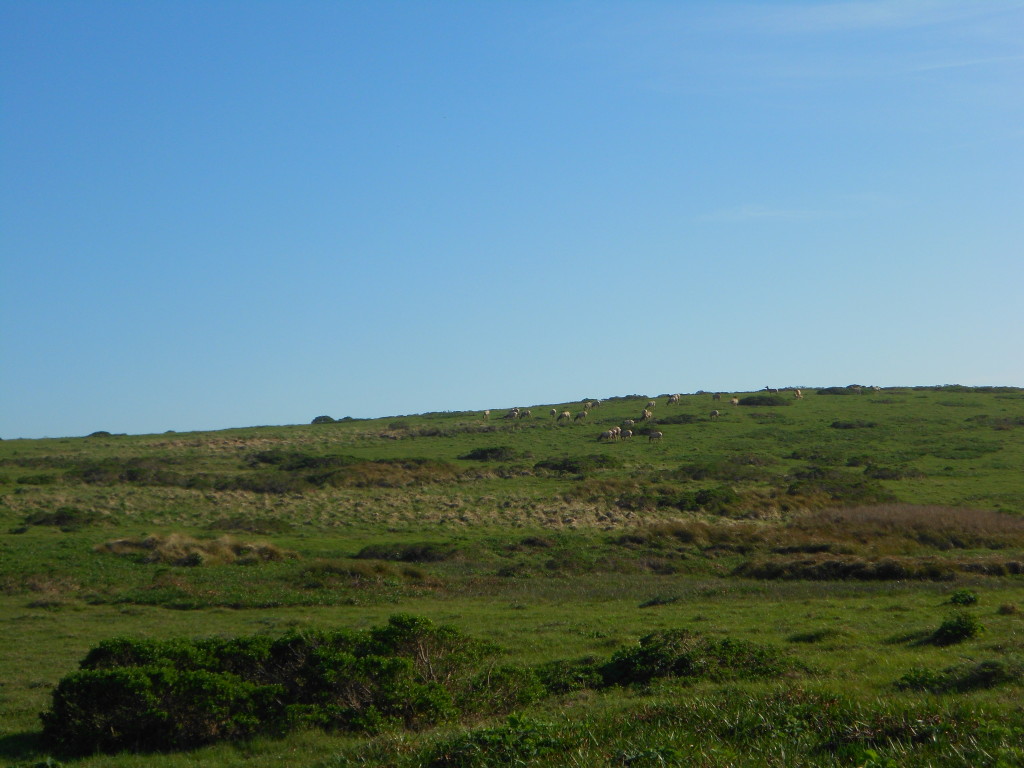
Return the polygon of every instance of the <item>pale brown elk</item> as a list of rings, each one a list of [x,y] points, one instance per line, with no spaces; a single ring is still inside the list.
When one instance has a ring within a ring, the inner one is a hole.
[[[661,431],[652,431],[648,434],[649,442],[651,442],[662,439],[664,435]]]

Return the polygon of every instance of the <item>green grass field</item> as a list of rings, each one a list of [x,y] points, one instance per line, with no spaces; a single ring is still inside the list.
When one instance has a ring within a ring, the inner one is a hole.
[[[1011,388],[923,387],[766,393],[698,393],[669,405],[666,396],[608,398],[579,420],[556,420],[549,411],[581,413],[584,402],[530,405],[530,418],[505,418],[507,411],[438,413],[208,432],[0,441],[0,608],[6,648],[0,656],[0,764],[33,765],[576,766],[1012,766],[1024,763],[1024,391]],[[653,633],[684,629],[710,643],[754,643],[782,659],[779,674],[761,678],[734,667],[548,690],[542,696],[409,728],[390,720],[373,728],[303,727],[184,750],[75,756],[56,749],[43,738],[41,720],[56,687],[98,643],[111,638],[210,638],[380,627],[396,614],[414,614],[499,646],[499,663],[535,671],[552,662],[607,664]],[[633,418],[633,439],[599,440],[599,436]],[[656,401],[651,421],[639,420],[649,400]],[[775,397],[775,404],[747,404],[752,397]]]

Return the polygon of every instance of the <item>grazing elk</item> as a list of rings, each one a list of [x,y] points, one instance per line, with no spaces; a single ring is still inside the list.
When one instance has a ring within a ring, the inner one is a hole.
[[[666,405],[678,404],[680,402],[681,396],[680,394],[673,394],[669,396]]]
[[[709,415],[709,419],[713,421],[718,420],[719,416],[720,416],[720,412],[716,409],[717,410],[712,410]]]
[[[740,405],[739,404],[739,398],[733,396],[730,400],[731,405],[736,406]]]
[[[660,441],[663,437],[663,433],[660,431],[652,431],[648,434],[649,442],[657,441],[656,440]]]
[[[572,417],[572,414],[567,410],[561,412],[557,417],[556,421],[560,422],[564,419],[569,421]]]

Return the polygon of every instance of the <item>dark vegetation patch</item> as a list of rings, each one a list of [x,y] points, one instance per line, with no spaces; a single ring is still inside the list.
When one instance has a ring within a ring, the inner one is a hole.
[[[418,568],[408,566],[399,568],[385,562],[377,561],[347,561],[320,559],[306,565],[299,571],[298,580],[301,587],[307,589],[323,589],[356,588],[379,585],[384,583],[408,581],[415,582],[428,582],[427,574]]]
[[[925,476],[923,472],[912,467],[900,466],[902,467],[884,466],[869,463],[864,468],[864,476],[878,480],[899,480],[909,478],[920,478]],[[848,461],[847,466],[853,466]]]
[[[761,457],[745,454],[717,460],[709,460],[684,464],[674,470],[668,470],[660,474],[664,480],[698,481],[713,480],[732,483],[745,482],[761,482],[773,476],[771,472],[763,468],[775,464],[775,460],[769,457]]]
[[[845,633],[841,630],[832,628],[825,628],[794,634],[787,638],[789,642],[807,644],[813,644],[842,637]]]
[[[860,395],[863,391],[863,387],[856,385],[850,385],[845,387],[838,387],[836,386],[823,388],[816,390],[816,394],[821,395]]]
[[[392,544],[375,544],[365,546],[356,554],[355,558],[417,563],[439,562],[450,559],[458,554],[457,548],[442,543],[424,543]]]
[[[878,425],[876,422],[861,420],[848,420],[846,421],[838,420],[832,422],[829,426],[834,429],[841,429],[845,430],[874,428]]]
[[[599,470],[616,468],[621,466],[621,460],[614,456],[603,454],[590,454],[581,456],[570,457],[570,456],[557,457],[541,460],[534,465],[534,469],[564,474],[582,475]]]
[[[985,628],[976,616],[965,611],[959,611],[946,618],[934,632],[927,638],[926,642],[936,645],[945,646],[959,643],[976,637],[984,632]]]
[[[244,470],[236,472],[195,472],[178,468],[183,460],[174,458],[117,458],[76,462],[66,474],[67,480],[97,485],[135,484],[144,486],[175,487],[200,490],[243,491],[272,494],[301,493],[311,489],[327,487],[379,487],[394,488],[456,481],[460,474],[459,468],[448,462],[425,458],[413,458],[365,460],[343,455],[317,455],[291,450],[271,450],[252,453],[245,459]]]
[[[873,560],[860,557],[825,555],[757,558],[746,561],[733,570],[733,576],[769,580],[795,580],[828,581],[855,580],[864,581],[931,580],[947,580],[953,578],[955,564],[930,558],[889,557]]]
[[[237,514],[226,517],[222,517],[210,523],[207,528],[214,531],[227,531],[254,533],[265,535],[288,533],[295,529],[291,522],[277,517],[252,516]]]
[[[723,485],[709,488],[695,489],[686,488],[676,484],[612,478],[586,478],[565,494],[568,501],[600,502],[630,511],[654,510],[703,511],[718,514],[728,514],[740,501],[740,495],[729,486]]]
[[[140,752],[190,748],[217,741],[238,739],[260,734],[274,735],[309,727],[349,731],[375,731],[385,727],[417,728],[452,720],[469,713],[488,713],[490,702],[480,701],[479,680],[483,663],[497,653],[496,647],[416,616],[392,616],[387,625],[364,632],[331,631],[294,633],[275,639],[265,636],[189,641],[157,641],[118,639],[103,642],[87,654],[79,670],[61,680],[54,691],[51,708],[43,714],[43,740],[53,750],[72,755],[129,750]],[[507,688],[516,685],[505,674]]]
[[[99,524],[110,521],[108,516],[92,510],[83,510],[69,506],[62,506],[54,511],[36,511],[29,514],[24,518],[24,525],[29,526],[51,526],[56,527],[65,532],[72,532],[77,531],[85,527]]]
[[[1017,550],[1024,547],[1024,517],[991,511],[893,504],[825,509],[801,513],[781,525],[747,521],[674,520],[645,525],[611,538],[612,544],[663,558],[676,558],[695,548],[703,553],[729,552],[748,556],[732,571],[735,576],[762,579],[851,580],[952,579],[958,572],[1000,576],[1024,573],[1024,563],[1020,559],[994,556],[953,558],[930,553],[963,550]]]
[[[978,415],[967,419],[967,422],[983,426],[987,426],[997,430],[1008,430],[1024,426],[1024,416],[1017,416],[1013,417],[1005,416]]]
[[[811,466],[791,473],[787,494],[808,497],[822,495],[835,502],[841,502],[845,504],[870,504],[896,501],[895,495],[869,477],[859,474],[853,474],[834,467]]]
[[[706,420],[698,415],[684,414],[674,414],[666,416],[658,416],[657,423],[665,425],[681,425],[697,423]]]
[[[490,461],[510,461],[519,457],[519,453],[508,446],[496,446],[492,447],[478,448],[458,457],[459,459],[489,462]]]
[[[730,638],[715,639],[685,630],[664,630],[642,637],[637,646],[618,651],[599,669],[604,685],[621,685],[646,684],[657,678],[698,678],[718,680],[737,679],[754,679],[775,677],[792,668],[779,651],[769,646]]]
[[[123,556],[140,563],[156,563],[178,566],[194,566],[218,564],[250,565],[265,562],[277,562],[296,555],[269,543],[236,541],[226,536],[214,540],[193,538],[182,534],[154,535],[135,539],[127,538],[107,542],[96,547],[96,551]]]
[[[570,745],[561,735],[555,725],[519,716],[510,716],[507,722],[499,725],[480,728],[440,740],[428,750],[421,764],[429,768],[503,768],[507,766],[527,766],[552,754],[563,751]]]
[[[727,680],[772,678],[795,669],[777,648],[731,638],[711,638],[683,630],[664,630],[642,637],[637,645],[617,651],[609,658],[551,662],[535,668],[496,663],[498,647],[419,617],[398,614],[385,625],[366,631],[298,631],[276,638],[263,635],[202,640],[145,640],[120,638],[103,641],[85,656],[78,671],[63,678],[53,691],[51,708],[42,714],[44,744],[61,755],[83,755],[97,752],[174,750],[313,727],[332,731],[372,732],[399,727],[413,729],[511,711],[547,696],[588,689],[647,684],[662,678]],[[538,753],[547,742],[546,730],[523,732],[521,719],[512,731],[443,740],[432,753],[429,765],[474,765],[481,748],[504,761]]]
[[[920,667],[913,668],[896,682],[896,689],[903,690],[922,691],[939,694],[952,693],[961,693],[992,688],[1000,685],[1011,684],[1020,684],[1024,679],[1024,662],[1017,659],[1008,660],[985,660],[975,663],[964,663],[937,670]]]
[[[788,406],[792,404],[792,399],[775,394],[769,395],[751,395],[739,399],[739,406],[769,406],[773,407],[780,406]]]

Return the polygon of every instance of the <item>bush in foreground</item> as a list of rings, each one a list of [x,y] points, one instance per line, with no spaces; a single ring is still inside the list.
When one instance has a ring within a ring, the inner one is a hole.
[[[294,633],[275,639],[258,636],[232,639],[155,641],[120,639],[105,641],[87,655],[79,670],[61,680],[54,691],[51,709],[42,714],[44,740],[55,750],[70,755],[123,750],[143,751],[191,748],[216,741],[279,733],[310,726],[333,730],[372,731],[389,726],[417,728],[450,720],[469,712],[499,712],[535,697],[540,687],[534,673],[503,666],[493,688],[481,683],[481,667],[496,647],[411,615],[392,616],[387,625],[364,632],[328,632]]]

